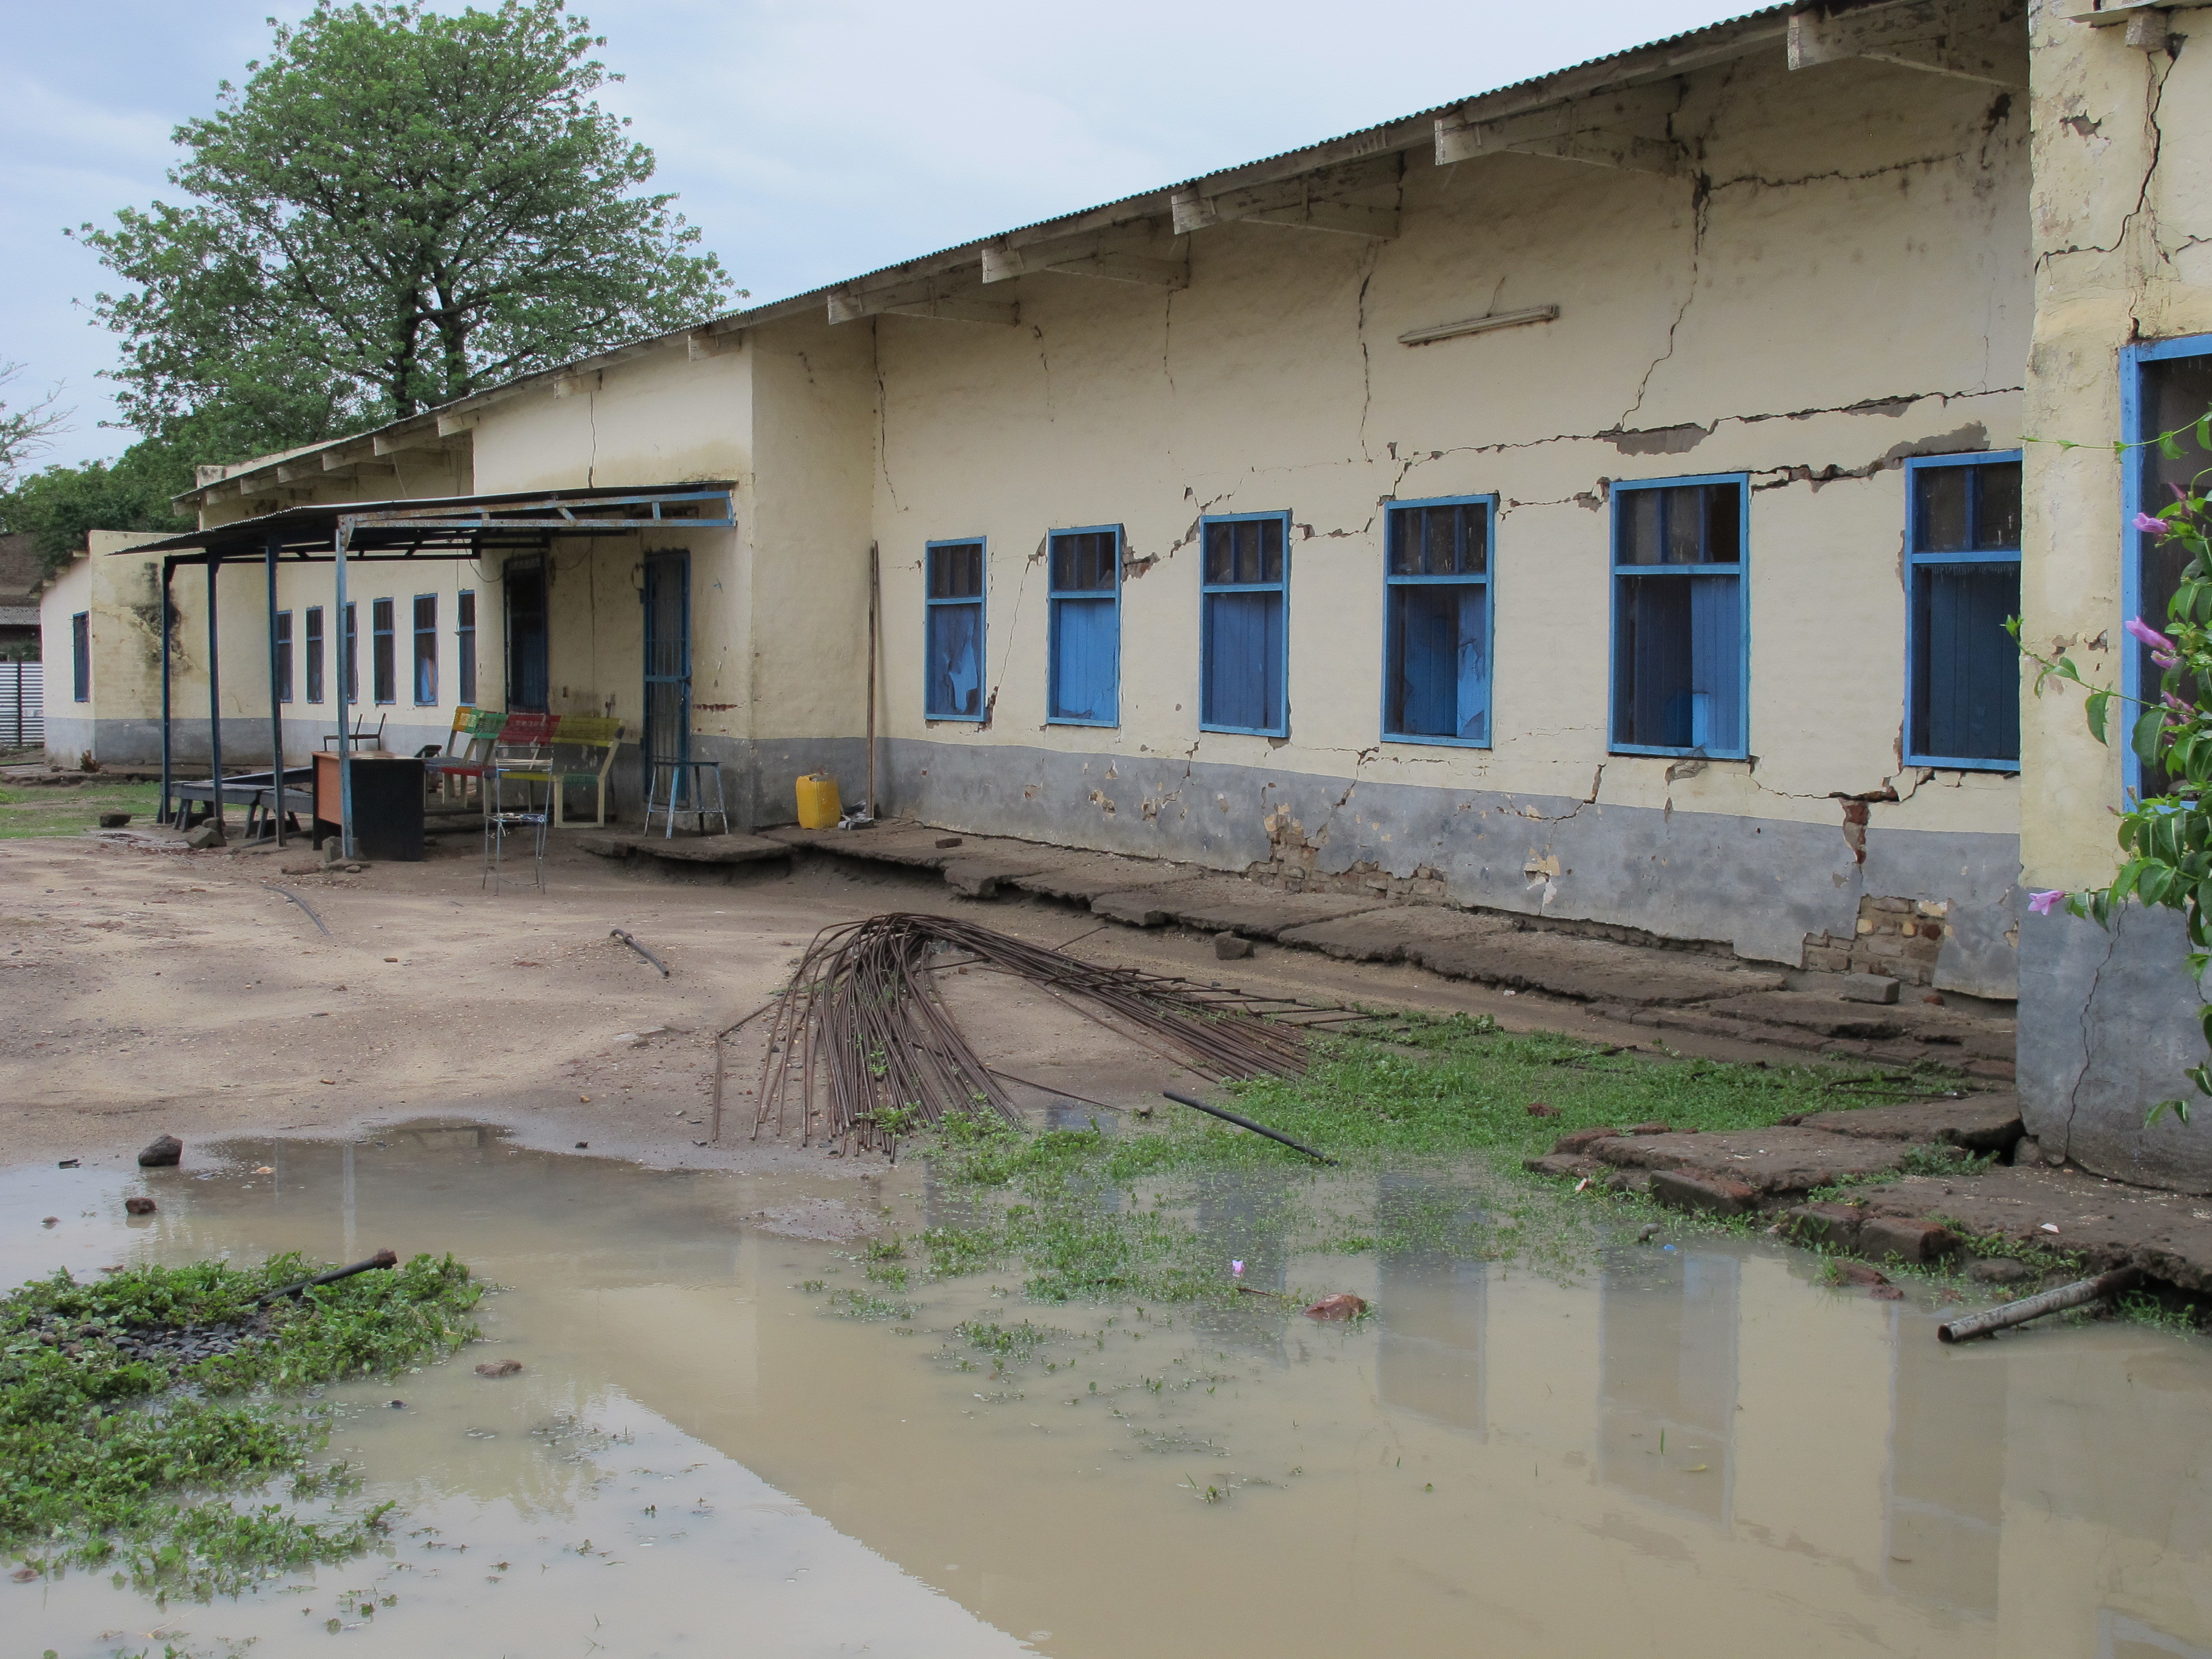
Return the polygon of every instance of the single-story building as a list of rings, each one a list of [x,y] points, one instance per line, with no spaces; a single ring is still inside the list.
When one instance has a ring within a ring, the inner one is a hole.
[[[115,561],[134,568],[320,524],[349,505],[726,488],[727,519],[362,568],[350,588],[362,710],[393,747],[439,741],[459,702],[615,714],[659,757],[715,759],[751,823],[788,820],[796,774],[828,770],[855,800],[875,763],[880,808],[952,827],[1194,860],[1306,888],[1352,883],[1808,968],[1878,967],[1943,994],[2021,1002],[2021,1082],[2033,1133],[2095,1169],[2212,1188],[2212,1126],[2142,1120],[2201,1048],[2175,918],[2137,914],[2115,932],[2025,912],[2026,891],[2109,878],[2112,809],[2135,781],[2085,732],[2077,699],[2027,696],[2005,621],[2136,684],[2119,624],[2174,580],[2124,526],[2179,464],[2112,449],[2212,408],[2212,200],[2189,159],[2212,127],[2212,58],[2180,50],[2202,12],[2118,0],[1830,0],[1777,7],[1296,151],[969,244],[524,378],[369,434],[204,473],[186,497],[204,530]],[[336,728],[338,620],[328,563],[279,563],[271,606],[260,562],[220,570],[224,660],[275,660],[286,749]],[[226,755],[267,757],[270,675],[223,676]],[[144,713],[102,704],[87,746],[149,759]],[[175,738],[205,753],[203,683]],[[621,788],[635,812],[644,762],[632,755]]]

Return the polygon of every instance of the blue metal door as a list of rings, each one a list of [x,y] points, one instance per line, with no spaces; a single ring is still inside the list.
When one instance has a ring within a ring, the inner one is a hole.
[[[691,668],[690,647],[688,553],[678,551],[647,555],[643,575],[644,731],[641,742],[648,787],[655,763],[688,761]]]

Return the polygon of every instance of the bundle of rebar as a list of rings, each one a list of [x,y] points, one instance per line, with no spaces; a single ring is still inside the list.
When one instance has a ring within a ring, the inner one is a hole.
[[[896,912],[824,930],[810,945],[774,1010],[757,1098],[755,1138],[772,1118],[780,1134],[794,1103],[801,1115],[801,1144],[819,1138],[885,1149],[902,1135],[957,1113],[1018,1121],[1006,1076],[979,1057],[936,986],[937,972],[957,964],[1010,974],[1092,1018],[1215,1080],[1302,1074],[1307,1060],[1302,1024],[1366,1017],[1090,962],[954,918]]]

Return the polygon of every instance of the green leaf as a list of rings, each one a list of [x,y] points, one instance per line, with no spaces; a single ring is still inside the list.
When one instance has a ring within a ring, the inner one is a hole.
[[[2112,696],[2112,692],[2100,690],[2091,694],[2085,701],[2085,714],[2089,732],[2100,744],[2108,744],[2107,722],[2109,705]]]
[[[2147,708],[2136,719],[2132,728],[2131,745],[2136,754],[2144,761],[2155,765],[2159,760],[2159,744],[2166,714],[2163,707]]]

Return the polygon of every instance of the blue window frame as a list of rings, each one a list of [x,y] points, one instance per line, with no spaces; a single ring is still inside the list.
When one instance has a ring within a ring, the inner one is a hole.
[[[1613,650],[1611,750],[1620,753],[1745,758],[1747,750],[1748,623],[1744,585],[1748,538],[1748,477],[1736,473],[1613,484]]]
[[[1201,520],[1201,730],[1284,737],[1288,735],[1287,663],[1288,512],[1210,516]]]
[[[457,665],[459,678],[458,700],[461,705],[473,706],[477,699],[477,647],[476,591],[463,588],[457,597]]]
[[[413,598],[413,699],[417,706],[434,706],[439,702],[438,684],[437,595],[420,594]]]
[[[71,617],[72,691],[73,701],[79,703],[90,702],[91,668],[88,612],[74,613]]]
[[[306,701],[311,704],[320,704],[325,701],[325,611],[320,605],[307,608],[305,622],[305,642],[307,655],[305,675]]]
[[[1922,458],[1907,461],[1907,692],[1905,761],[1920,766],[2010,771],[2019,770],[2019,653],[2003,623],[2020,611],[2021,456],[2016,452]]]
[[[277,613],[275,646],[278,702],[287,703],[294,701],[294,665],[293,611],[283,611]]]
[[[987,545],[983,538],[926,544],[925,712],[927,719],[980,721],[984,718],[985,623]]]
[[[1049,647],[1048,723],[1117,726],[1120,641],[1119,606],[1122,536],[1120,526],[1094,526],[1053,532],[1049,538]]]
[[[1490,592],[1495,496],[1485,495],[1393,503],[1386,513],[1385,615],[1382,734],[1387,741],[1489,747],[1493,623]]]
[[[349,707],[359,703],[357,602],[349,601],[345,605],[343,621],[343,635],[340,653],[342,671],[342,707]]]
[[[2178,440],[2179,457],[2164,455],[2152,440],[2193,425],[2212,410],[2212,335],[2126,346],[2121,351],[2122,434],[2124,438],[2123,617],[2140,617],[2161,630],[2188,557],[2185,550],[2137,532],[2131,523],[2136,511],[2156,514],[2173,501],[2172,486],[2186,487],[2212,464],[2212,459],[2188,434]],[[2122,647],[2121,690],[2129,698],[2156,699],[2163,672],[2149,660],[2149,648],[2129,639]],[[2140,797],[2169,793],[2167,780],[2155,769],[2145,767],[2127,740],[2134,708],[2119,716],[2124,787]]]
[[[372,600],[372,690],[375,704],[396,703],[395,601],[388,598]]]

